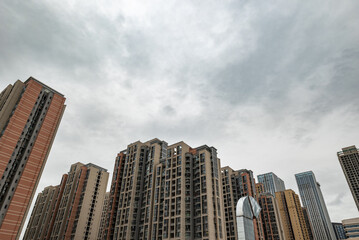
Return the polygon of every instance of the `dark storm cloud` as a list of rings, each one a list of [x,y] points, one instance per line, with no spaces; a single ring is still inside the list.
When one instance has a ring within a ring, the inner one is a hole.
[[[341,2],[332,0],[325,3],[321,1],[209,1],[205,2],[156,0],[149,2],[123,1],[107,1],[99,3],[90,1],[1,1],[0,9],[0,88],[19,78],[24,80],[31,75],[65,94],[68,105],[42,179],[52,179],[67,171],[70,164],[79,161],[95,163],[112,170],[114,156],[130,142],[158,137],[171,143],[183,140],[194,147],[204,144],[213,145],[218,149],[223,165],[230,165],[234,168],[252,168],[256,174],[272,171],[281,176],[290,188],[295,188],[294,173],[311,168],[322,184],[323,193],[330,204],[329,212],[337,220],[343,216],[340,208],[355,209],[348,193],[339,198],[331,187],[339,176],[335,186],[341,189],[346,183],[338,167],[335,152],[346,145],[359,144],[357,125],[359,115],[357,90],[359,86],[359,2],[354,0]],[[41,181],[39,191],[49,182]],[[336,177],[325,176],[331,171]]]

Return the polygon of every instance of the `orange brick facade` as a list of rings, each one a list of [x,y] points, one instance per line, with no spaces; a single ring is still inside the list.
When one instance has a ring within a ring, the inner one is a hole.
[[[115,165],[113,173],[113,177],[112,181],[108,207],[108,214],[109,218],[106,221],[105,229],[103,229],[104,233],[103,234],[106,240],[109,240],[113,239],[115,225],[118,208],[119,194],[120,189],[121,185],[121,171],[123,171],[123,164],[125,160],[126,155],[122,152],[117,155],[117,156]]]
[[[19,175],[18,183],[16,187],[13,191],[12,197],[0,227],[0,239],[18,239],[38,183],[53,141],[65,107],[65,98],[61,95],[54,93],[45,115],[41,117],[42,123],[33,143],[31,143],[31,152],[29,152],[26,163]],[[0,174],[4,177],[5,172],[10,163],[10,159],[22,135],[29,118],[36,103],[37,103],[40,92],[46,87],[34,79],[30,78],[25,84],[26,87],[0,139]]]

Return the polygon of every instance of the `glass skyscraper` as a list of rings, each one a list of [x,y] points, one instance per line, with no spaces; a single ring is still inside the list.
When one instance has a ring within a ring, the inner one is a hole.
[[[326,240],[330,239],[335,240],[336,238],[325,203],[321,192],[320,185],[316,180],[314,173],[311,171],[306,171],[308,172],[299,173],[295,175],[299,191],[303,206],[307,209],[310,221],[313,228],[313,233],[314,239],[319,240]]]
[[[258,182],[263,184],[264,188],[264,191],[270,193],[274,196],[275,196],[275,192],[283,191],[285,190],[285,186],[284,181],[272,172],[270,172],[268,173],[262,174],[257,176],[258,180]]]

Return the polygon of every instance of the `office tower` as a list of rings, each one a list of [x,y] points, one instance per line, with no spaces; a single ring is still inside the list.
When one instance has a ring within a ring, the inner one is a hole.
[[[226,220],[226,224],[227,240],[237,240],[238,238],[237,224],[235,215],[236,211],[236,207],[238,200],[242,197],[247,196],[251,196],[256,198],[256,193],[255,191],[256,187],[252,171],[247,169],[237,170],[236,171],[231,168],[227,166],[221,169],[222,175],[222,180],[224,201],[224,205]],[[256,239],[263,239],[263,231],[260,219],[254,219],[255,233]]]
[[[52,197],[58,194],[59,190],[59,186],[47,186],[42,192],[38,194],[32,214],[31,219],[31,223],[27,224],[32,228],[27,230],[24,239],[43,239],[46,235],[46,228],[43,227],[51,220],[51,210],[57,199]],[[34,226],[36,222],[36,228]]]
[[[129,145],[126,150],[121,152],[116,160],[114,173],[120,173],[120,178],[114,176],[110,193],[109,211],[113,211],[113,202],[118,202],[116,221],[114,222],[113,239],[160,239],[204,239],[208,240],[215,239],[225,239],[225,233],[222,185],[220,177],[220,161],[217,157],[217,152],[215,148],[204,145],[196,148],[192,148],[183,142],[170,145],[158,139],[154,139],[143,143],[138,141]],[[112,234],[111,225],[107,232],[107,237]],[[110,216],[109,221],[113,221]]]
[[[338,158],[344,173],[349,186],[358,209],[359,211],[359,155],[358,150],[353,144],[353,146],[342,148],[342,151],[337,153]]]
[[[104,197],[104,201],[102,207],[102,213],[100,222],[99,227],[97,240],[101,240],[105,239],[104,235],[105,233],[105,229],[107,224],[106,219],[107,218],[108,206],[110,193],[108,192],[107,192]]]
[[[276,198],[278,205],[279,209],[280,217],[282,224],[284,236],[284,239],[306,240],[310,239],[304,217],[302,208],[298,196],[293,190],[289,189],[281,192],[276,192]]]
[[[333,227],[336,237],[337,240],[346,239],[347,239],[345,232],[344,227],[342,223],[332,223]]]
[[[65,108],[65,99],[63,95],[35,79],[31,77],[26,82],[16,81],[14,85],[8,85],[0,94],[0,173],[2,177],[0,179],[0,239],[18,239],[44,167]]]
[[[64,176],[60,185],[60,190],[58,195],[53,194],[49,196],[50,201],[57,204],[47,204],[53,213],[47,224],[42,225],[38,225],[38,219],[42,219],[46,218],[46,211],[42,210],[42,205],[34,209],[29,222],[24,240],[37,239],[33,233],[40,232],[42,227],[49,229],[46,237],[40,239],[49,239],[53,240],[60,239],[97,239],[102,212],[102,206],[104,199],[108,178],[108,174],[107,170],[90,163],[85,165],[81,163],[77,163],[72,165],[68,174]],[[48,187],[38,196],[37,203],[43,202],[42,198]]]
[[[284,191],[285,189],[285,185],[283,180],[278,177],[272,172],[263,174],[257,176],[258,182],[263,184],[264,185],[264,189],[265,191],[270,193],[274,196],[275,196],[275,192],[280,191]]]
[[[299,191],[303,205],[308,211],[309,219],[312,227],[312,231],[314,239],[318,240],[322,240],[335,239],[335,235],[330,219],[319,184],[316,180],[314,173],[311,171],[306,171],[308,172],[299,173],[295,175]]]
[[[262,209],[260,214],[261,214],[262,223],[263,229],[264,239],[280,240],[284,240],[282,225],[280,220],[280,216],[278,206],[275,197],[270,193],[262,193],[256,198],[259,200],[257,200],[259,204]]]
[[[346,219],[342,220],[342,225],[343,225],[346,236],[347,239],[358,240],[359,238],[359,218],[353,218],[349,219]]]
[[[34,206],[32,212],[24,237],[24,239],[49,239],[51,234],[57,211],[59,207],[61,198],[64,190],[66,179],[67,181],[67,174],[64,174],[60,185],[56,186],[51,186],[47,187],[40,193],[38,195]]]

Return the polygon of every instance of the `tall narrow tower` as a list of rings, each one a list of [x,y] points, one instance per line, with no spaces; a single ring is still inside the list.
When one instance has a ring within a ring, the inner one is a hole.
[[[341,165],[347,181],[353,196],[355,202],[358,209],[359,211],[359,155],[358,150],[353,144],[353,146],[342,148],[342,151],[337,153],[338,158]]]
[[[309,217],[310,222],[313,228],[313,233],[314,239],[319,240],[325,240],[332,239],[332,240],[336,239],[335,235],[325,203],[321,192],[320,185],[316,180],[314,173],[311,171],[300,173],[295,175],[303,206],[307,209]]]
[[[293,190],[289,189],[281,192],[276,192],[276,199],[278,203],[280,217],[281,219],[283,230],[284,239],[291,239],[306,240],[313,239],[310,236],[309,230],[306,224],[305,218],[298,196]]]
[[[65,108],[65,99],[63,95],[35,79],[31,77],[26,82],[16,81],[14,85],[8,85],[0,94],[0,200],[0,239],[18,239],[45,164]]]

